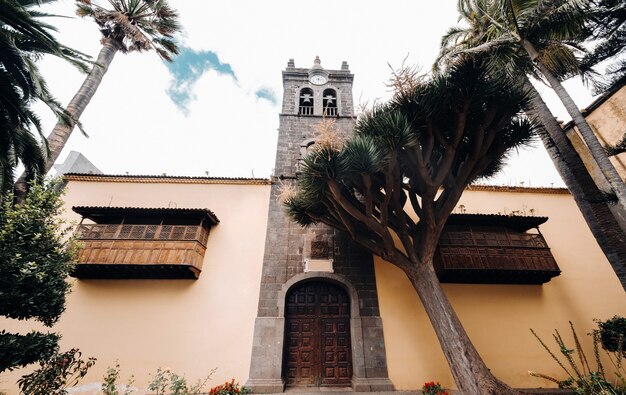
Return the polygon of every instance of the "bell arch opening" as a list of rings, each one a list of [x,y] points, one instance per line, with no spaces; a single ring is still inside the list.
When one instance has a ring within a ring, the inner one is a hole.
[[[325,116],[339,116],[337,104],[337,92],[333,89],[325,89],[323,92],[323,111]]]
[[[314,94],[312,88],[302,88],[299,94],[299,104],[298,115],[310,116],[314,114]]]

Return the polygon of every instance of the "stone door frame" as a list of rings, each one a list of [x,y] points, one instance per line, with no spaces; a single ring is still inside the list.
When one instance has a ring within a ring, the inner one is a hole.
[[[291,297],[286,297],[285,324],[285,335],[283,365],[283,376],[286,381],[286,387],[347,387],[351,385],[352,373],[352,350],[350,324],[350,297],[343,285],[324,279],[317,278],[297,282],[285,294],[301,293],[305,298],[299,301],[295,297],[291,303]],[[336,302],[329,299],[324,300],[322,296],[326,291],[328,295],[337,295]],[[303,306],[303,311],[289,310],[290,302],[294,307]],[[294,377],[290,380],[290,368],[295,368]],[[336,311],[332,309],[324,309],[324,306],[338,307]],[[332,373],[330,377],[327,369],[332,367]],[[314,301],[308,298],[314,295]],[[314,306],[314,312],[308,309]],[[300,368],[305,370],[304,376]],[[295,339],[296,343],[290,344]]]
[[[350,324],[352,352],[352,376],[351,385],[354,391],[362,392],[377,391],[393,391],[393,386],[387,375],[386,359],[382,327],[382,322],[379,316],[373,317],[362,317],[359,310],[359,297],[356,289],[345,277],[339,274],[322,272],[309,272],[297,274],[282,285],[277,297],[278,317],[256,317],[250,373],[246,386],[256,393],[273,393],[284,392],[285,382],[282,374],[284,351],[285,309],[286,297],[289,290],[298,283],[309,280],[323,280],[336,284],[341,287],[347,292],[350,299]]]

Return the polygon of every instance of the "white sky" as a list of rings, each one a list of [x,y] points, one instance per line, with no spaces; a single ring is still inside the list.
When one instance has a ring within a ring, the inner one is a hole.
[[[212,51],[218,54],[221,62],[231,64],[238,81],[209,69],[193,86],[193,97],[185,115],[165,93],[172,79],[167,68],[154,53],[117,54],[96,95],[81,118],[90,138],[85,137],[76,129],[61,157],[61,163],[71,150],[79,151],[106,174],[156,174],[243,177],[269,177],[273,167],[282,89],[281,71],[285,69],[288,59],[295,58],[296,67],[310,67],[316,55],[320,55],[324,67],[337,70],[345,59],[355,77],[353,94],[356,103],[384,100],[389,94],[385,84],[389,76],[389,64],[398,67],[407,56],[407,63],[419,65],[425,70],[430,67],[438,51],[440,39],[447,29],[457,23],[456,1],[398,0],[376,1],[365,0],[267,1],[249,0],[209,1],[178,0],[170,2],[179,11],[184,32],[181,44],[196,50]],[[563,185],[539,140],[535,149],[521,152],[493,183],[512,185],[559,186]],[[51,23],[58,26],[60,42],[96,57],[100,47],[100,34],[93,20],[76,18],[68,19],[55,18]],[[62,103],[67,104],[84,79],[84,75],[63,62],[46,58],[40,64],[51,90]],[[567,83],[578,105],[583,107],[591,101],[591,96],[578,84]],[[74,16],[74,1],[61,0],[48,9],[50,13]],[[255,92],[262,88],[273,90],[278,99],[277,105],[256,98]],[[565,112],[552,96],[546,98],[557,116],[567,119]],[[53,128],[54,119],[42,109],[46,134]]]

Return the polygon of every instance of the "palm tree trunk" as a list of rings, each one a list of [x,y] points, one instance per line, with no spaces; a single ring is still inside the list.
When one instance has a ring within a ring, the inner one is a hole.
[[[46,160],[45,167],[42,172],[44,174],[50,170],[60,155],[64,147],[69,139],[77,121],[80,117],[94,95],[110,65],[114,57],[121,47],[114,40],[104,39],[103,46],[100,51],[96,62],[79,89],[70,102],[66,109],[72,119],[69,123],[59,121],[47,138],[48,152]],[[15,184],[14,189],[17,202],[23,201],[27,187],[25,180],[25,173],[23,173]]]
[[[460,394],[469,395],[498,395],[521,394],[493,376],[474,347],[455,313],[442,288],[434,270],[431,258],[428,262],[415,262],[413,266],[404,270],[417,293],[425,309],[437,336],[452,373]]]
[[[572,118],[582,137],[603,174],[611,186],[617,197],[622,208],[626,210],[626,185],[608,158],[604,149],[601,145],[580,111],[571,97],[554,74],[549,71],[542,62],[538,60],[539,54],[531,43],[522,39],[522,45],[537,66],[559,98]]]
[[[531,101],[532,108],[528,111],[529,115],[538,117],[546,129],[539,132],[540,137],[557,170],[571,193],[588,226],[626,291],[626,236],[618,221],[608,205],[602,193],[594,182],[576,151],[549,109],[527,77],[524,86],[533,94]],[[622,207],[615,207],[616,211]]]

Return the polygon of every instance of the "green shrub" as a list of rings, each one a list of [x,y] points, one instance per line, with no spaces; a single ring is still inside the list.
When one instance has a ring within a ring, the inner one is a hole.
[[[68,394],[67,389],[76,385],[87,373],[88,369],[96,363],[96,358],[90,358],[86,361],[82,360],[80,351],[76,348],[69,351],[55,354],[47,360],[40,362],[40,368],[31,373],[22,377],[18,382],[21,392],[25,395],[64,395]]]
[[[217,368],[212,369],[204,379],[200,379],[193,385],[188,384],[186,378],[173,372],[168,368],[163,369],[158,368],[153,380],[149,384],[148,389],[151,391],[156,391],[156,395],[196,395],[200,393],[217,369]]]
[[[108,367],[107,372],[103,378],[103,382],[101,388],[103,395],[130,395],[133,391],[131,386],[134,382],[134,376],[131,375],[127,384],[126,385],[116,384],[120,377],[120,365],[116,361],[116,365],[113,367]],[[118,387],[124,387],[124,392],[120,392]]]
[[[622,357],[626,357],[626,317],[615,316],[607,321],[597,321],[599,328],[600,335],[602,346],[606,351],[621,353]]]
[[[62,202],[54,181],[42,185],[36,184],[32,185],[24,203],[20,205],[14,205],[12,195],[0,197],[0,315],[19,320],[33,319],[49,327],[56,323],[65,308],[65,298],[70,289],[71,284],[65,280],[72,269],[77,247],[70,236],[73,228],[60,219]],[[52,333],[33,332],[26,335],[15,334],[0,331],[0,372],[50,358],[58,350],[57,346],[59,335]]]

